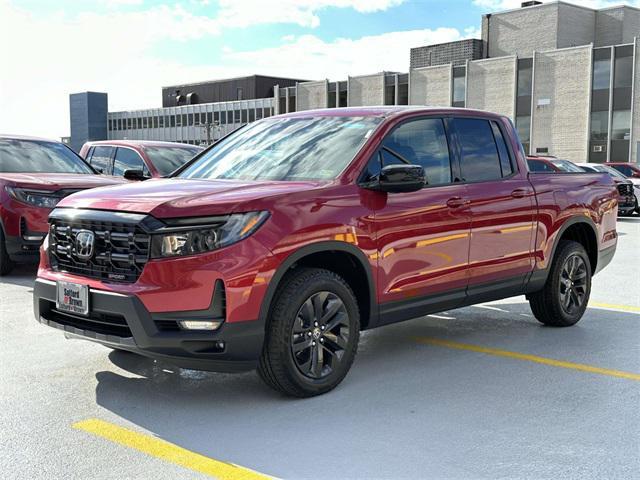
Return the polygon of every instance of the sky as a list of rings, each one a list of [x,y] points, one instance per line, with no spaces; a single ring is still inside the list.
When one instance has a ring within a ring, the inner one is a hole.
[[[0,0],[0,132],[58,138],[69,134],[68,94],[85,91],[108,92],[110,111],[161,107],[161,86],[255,74],[283,76],[305,79],[345,80],[347,76],[387,71],[409,71],[409,48],[480,36],[481,14],[518,7],[522,0],[83,0]],[[640,0],[580,0],[574,2],[592,7],[604,7],[624,3],[640,7]]]

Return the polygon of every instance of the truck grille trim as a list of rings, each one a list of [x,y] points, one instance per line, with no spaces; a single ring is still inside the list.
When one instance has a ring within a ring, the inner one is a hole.
[[[133,283],[138,279],[145,265],[149,259],[151,237],[141,225],[134,222],[124,222],[87,219],[80,214],[70,218],[57,218],[53,214],[50,223],[50,239],[49,256],[52,270],[77,274],[87,277],[114,282]],[[76,236],[80,230],[88,230],[94,233],[95,238],[93,256],[88,260],[82,260],[77,253]]]

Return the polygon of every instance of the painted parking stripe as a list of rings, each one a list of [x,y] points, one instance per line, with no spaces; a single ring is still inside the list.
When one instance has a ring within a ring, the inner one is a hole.
[[[163,460],[206,475],[222,480],[261,480],[274,478],[259,473],[236,465],[215,460],[154,437],[130,430],[102,420],[92,418],[73,424],[73,428],[84,431]]]
[[[640,374],[603,368],[582,364],[557,360],[549,358],[509,351],[456,342],[430,337],[417,337],[415,340],[420,343],[455,349],[471,351],[496,356],[505,357],[557,367],[620,378],[637,381],[640,381]]]
[[[589,307],[608,310],[619,311],[630,313],[636,313],[640,314],[640,307],[634,306],[615,304],[604,303],[598,302],[589,302]]]

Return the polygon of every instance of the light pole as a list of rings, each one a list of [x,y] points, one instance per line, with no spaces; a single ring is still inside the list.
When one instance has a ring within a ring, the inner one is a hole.
[[[219,127],[220,129],[219,123],[218,121],[214,121],[212,122],[208,122],[203,125],[204,130],[205,129],[207,140],[206,139],[207,145],[211,145],[213,143],[212,138],[212,129],[215,129],[215,132],[219,133]]]

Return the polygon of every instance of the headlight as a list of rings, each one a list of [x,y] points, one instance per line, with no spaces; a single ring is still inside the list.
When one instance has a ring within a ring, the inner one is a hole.
[[[13,198],[21,202],[38,207],[49,208],[54,208],[61,199],[61,197],[54,192],[48,191],[26,189],[6,186],[7,193]]]
[[[219,223],[211,225],[180,227],[169,227],[165,229],[166,233],[154,234],[152,242],[152,258],[163,258],[177,256],[192,255],[219,249],[237,242],[251,235],[262,225],[270,214],[265,211],[233,214],[226,217]]]

